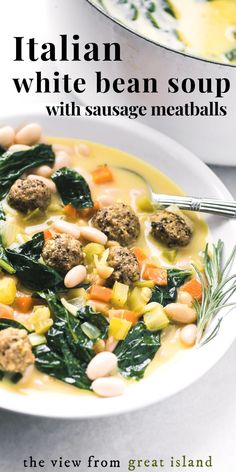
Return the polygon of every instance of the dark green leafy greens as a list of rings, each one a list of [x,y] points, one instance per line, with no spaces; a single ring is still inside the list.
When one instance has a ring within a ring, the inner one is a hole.
[[[0,331],[6,329],[10,327],[13,328],[22,329],[26,330],[26,328],[20,323],[13,319],[1,318],[0,319]]]
[[[118,366],[124,376],[136,379],[137,380],[143,378],[144,373],[147,366],[154,357],[161,344],[161,338],[160,331],[152,332],[147,329],[143,321],[139,321],[136,325],[131,328],[125,340],[119,343],[114,352],[118,358]]]
[[[31,168],[40,166],[45,164],[48,165],[53,165],[55,161],[55,155],[51,145],[44,144],[40,144],[33,147],[28,150],[13,152],[7,151],[3,153],[0,157],[0,199],[4,198],[8,192],[13,183],[27,171]]]
[[[0,145],[0,156],[6,152],[6,149]]]
[[[85,335],[81,328],[81,323],[88,320],[93,324],[98,327],[101,333],[101,338],[107,337],[108,323],[104,317],[99,313],[94,312],[90,307],[85,307],[78,311],[76,318],[70,314],[53,292],[49,291],[39,293],[40,296],[47,301],[54,318],[54,323],[47,334],[47,344],[35,347],[34,352],[36,359],[36,365],[38,369],[56,378],[80,388],[85,389],[90,389],[91,383],[86,374],[86,369],[89,362],[95,354],[93,348],[94,342]]]
[[[155,285],[150,302],[155,302],[159,303],[164,306],[175,301],[177,297],[177,288],[183,285],[187,278],[189,278],[192,274],[192,272],[187,270],[182,270],[173,268],[167,270],[167,280],[168,282],[166,286],[161,286]]]
[[[39,232],[34,235],[31,240],[28,241],[15,249],[15,251],[19,254],[26,256],[35,260],[39,259],[41,255],[44,243],[44,236],[43,232]]]
[[[65,167],[55,172],[51,177],[55,184],[64,204],[66,205],[69,204],[73,205],[75,208],[79,210],[93,207],[93,201],[92,201],[90,189],[85,179],[75,170]]]
[[[14,274],[16,272],[14,268],[11,264],[7,257],[5,249],[3,245],[1,235],[0,237],[0,268],[1,268],[10,274]]]
[[[232,62],[236,61],[236,48],[234,48],[230,50],[225,53],[225,57],[231,62]]]
[[[6,219],[6,217],[5,212],[1,203],[0,204],[0,221],[5,221]]]
[[[55,288],[62,283],[63,279],[60,274],[51,268],[39,262],[34,259],[23,254],[17,252],[17,250],[13,250],[7,249],[6,252],[8,258],[16,271],[18,277],[24,286],[32,290],[43,290],[51,288]]]

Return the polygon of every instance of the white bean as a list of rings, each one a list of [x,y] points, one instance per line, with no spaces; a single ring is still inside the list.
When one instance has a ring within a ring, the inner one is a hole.
[[[18,131],[15,136],[15,142],[18,144],[32,145],[38,143],[40,140],[42,135],[42,131],[41,126],[36,123],[32,123],[25,126]]]
[[[50,167],[46,165],[43,165],[34,169],[32,169],[33,173],[38,176],[42,177],[47,178],[51,176],[53,172],[53,169]]]
[[[30,148],[31,147],[26,145],[20,144],[14,144],[10,146],[8,150],[12,152],[15,152],[29,150]]]
[[[71,160],[69,154],[64,151],[59,151],[56,155],[55,163],[53,167],[53,172],[54,172],[64,167],[69,167],[71,164]]]
[[[113,198],[109,195],[104,194],[104,195],[99,196],[97,199],[97,200],[103,208],[104,207],[109,206],[114,204],[114,202],[115,202]]]
[[[197,328],[195,324],[189,324],[187,325],[181,329],[180,334],[180,339],[182,343],[189,347],[193,346],[196,342],[197,332]]]
[[[56,154],[62,151],[68,154],[72,154],[72,148],[69,146],[61,144],[53,144],[53,150]]]
[[[104,397],[113,397],[118,396],[123,394],[125,389],[125,384],[123,380],[121,378],[117,377],[102,377],[104,378],[99,378],[93,381],[92,386],[93,391],[98,395]]]
[[[33,179],[42,181],[49,189],[52,193],[56,193],[57,189],[56,190],[56,186],[52,180],[44,177],[42,176],[37,175],[33,174],[29,174],[28,177],[28,179]]]
[[[107,352],[103,351],[105,352],[98,353],[89,363],[87,367],[86,373],[88,377],[90,380],[94,380],[108,375],[117,368],[117,356],[111,352]]]
[[[173,320],[180,323],[192,323],[197,320],[196,319],[196,311],[192,308],[185,304],[181,303],[171,303],[167,305],[166,305],[164,309],[169,319]]]
[[[177,301],[180,303],[185,304],[190,306],[191,305],[193,301],[193,297],[187,292],[183,290],[180,290],[178,294]]]
[[[107,242],[107,237],[104,233],[97,229],[89,226],[85,226],[81,227],[81,237],[89,241],[95,242],[99,244],[105,245]]]
[[[65,233],[69,234],[75,238],[75,239],[79,239],[80,237],[80,230],[78,226],[74,224],[66,222],[67,221],[62,220],[58,220],[53,223],[53,229],[58,232],[61,233]]]
[[[87,271],[84,265],[77,265],[67,272],[67,273],[64,279],[64,284],[66,288],[73,288],[85,280],[87,275]]]
[[[9,148],[14,142],[15,137],[15,133],[14,129],[10,126],[5,126],[1,128],[0,129],[0,145],[4,147],[5,148]]]
[[[88,157],[89,156],[91,152],[89,146],[83,143],[80,143],[77,147],[76,149],[78,153],[86,157]]]

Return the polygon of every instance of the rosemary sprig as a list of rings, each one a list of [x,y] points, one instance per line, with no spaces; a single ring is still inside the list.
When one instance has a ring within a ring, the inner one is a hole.
[[[206,344],[218,334],[223,316],[218,319],[218,321],[208,335],[206,332],[206,331],[214,320],[221,309],[231,306],[236,306],[236,301],[229,303],[228,302],[231,297],[236,291],[236,274],[230,275],[230,271],[236,255],[236,245],[233,249],[223,268],[222,265],[222,257],[224,244],[220,239],[217,244],[212,246],[212,253],[209,252],[209,247],[207,244],[204,253],[204,275],[194,266],[196,272],[202,285],[202,298],[201,303],[195,300],[194,304],[197,314],[197,325],[198,331],[197,340],[200,345]],[[205,332],[208,336],[205,337]]]

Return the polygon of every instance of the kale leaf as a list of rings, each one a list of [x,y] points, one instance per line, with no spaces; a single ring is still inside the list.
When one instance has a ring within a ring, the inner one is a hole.
[[[5,221],[6,219],[6,217],[5,212],[1,203],[0,204],[0,221]]]
[[[0,157],[0,199],[4,198],[8,192],[13,183],[25,172],[31,168],[40,166],[45,164],[48,165],[53,165],[55,161],[55,155],[51,145],[43,144],[39,144],[35,146],[23,151],[12,152],[8,151],[4,152]]]
[[[6,254],[11,263],[15,269],[18,277],[23,285],[28,288],[35,291],[39,290],[43,290],[51,288],[55,288],[62,283],[63,279],[60,274],[51,268],[37,261],[33,258],[17,252],[17,250],[13,250],[7,249]]]
[[[185,280],[191,276],[193,272],[186,270],[182,270],[173,268],[167,270],[167,282],[168,282],[166,286],[161,286],[155,285],[155,286],[152,292],[152,296],[149,302],[155,302],[159,303],[164,306],[175,301],[177,297],[177,288],[184,284]]]
[[[140,321],[131,328],[125,340],[120,342],[114,351],[118,358],[118,365],[122,374],[126,377],[138,380],[143,378],[145,370],[148,365],[154,357],[161,344],[161,336],[160,331],[152,332],[147,329],[143,321]]]
[[[90,189],[85,179],[75,170],[64,167],[55,172],[51,177],[55,184],[64,204],[66,205],[69,204],[73,205],[75,208],[79,210],[93,207],[93,201],[92,201]]]
[[[41,255],[44,243],[44,236],[43,232],[39,232],[34,235],[31,240],[28,241],[15,249],[15,251],[19,254],[26,256],[35,260],[39,259]]]
[[[0,331],[6,329],[10,327],[20,329],[25,329],[27,332],[27,329],[20,323],[13,319],[1,318],[0,319]]]
[[[91,383],[86,374],[87,365],[95,354],[93,347],[95,342],[87,337],[81,328],[81,322],[88,320],[99,328],[101,332],[101,337],[107,337],[108,323],[102,314],[94,312],[90,307],[86,307],[81,310],[79,309],[76,317],[70,314],[57,297],[51,290],[44,292],[38,292],[39,296],[46,300],[52,313],[54,321],[53,325],[49,330],[47,334],[47,344],[35,347],[34,352],[36,359],[36,365],[40,371],[44,372],[56,378],[80,388],[86,389],[90,388]]]

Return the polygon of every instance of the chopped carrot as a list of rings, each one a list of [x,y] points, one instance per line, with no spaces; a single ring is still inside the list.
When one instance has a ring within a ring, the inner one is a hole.
[[[78,215],[77,209],[71,204],[69,204],[64,207],[64,213],[68,216],[73,219],[77,219]]]
[[[113,309],[109,310],[109,318],[115,317],[127,320],[128,321],[132,322],[132,324],[138,323],[137,322],[139,317],[137,313],[133,311],[122,309],[114,310],[116,309]]]
[[[192,278],[192,279],[188,281],[182,286],[180,290],[188,292],[193,298],[197,300],[201,300],[202,296],[202,285],[196,278]]]
[[[111,182],[114,180],[113,175],[110,169],[107,165],[100,165],[102,166],[98,166],[94,171],[92,171],[93,180],[95,184],[102,184],[106,183]]]
[[[93,285],[90,290],[89,294],[89,298],[95,300],[101,301],[106,303],[110,302],[110,301],[112,297],[112,289],[97,285]]]
[[[13,308],[7,305],[1,304],[0,305],[0,317],[2,318],[13,319],[14,317],[14,312]]]
[[[137,247],[133,247],[132,250],[132,251],[136,257],[140,266],[142,266],[142,265],[147,258],[146,254],[145,253],[141,248]]]
[[[167,284],[167,270],[162,268],[160,268],[151,264],[145,264],[144,267],[143,274],[142,272],[142,277],[147,280],[152,280],[158,285],[162,286],[166,286]]]
[[[44,229],[44,240],[46,241],[50,239],[52,239],[52,237],[53,237],[51,232],[50,231],[46,229],[45,231]]]
[[[30,311],[32,309],[34,302],[33,298],[31,296],[23,295],[21,296],[17,296],[15,300],[15,304],[17,309],[22,313],[26,313]]]

